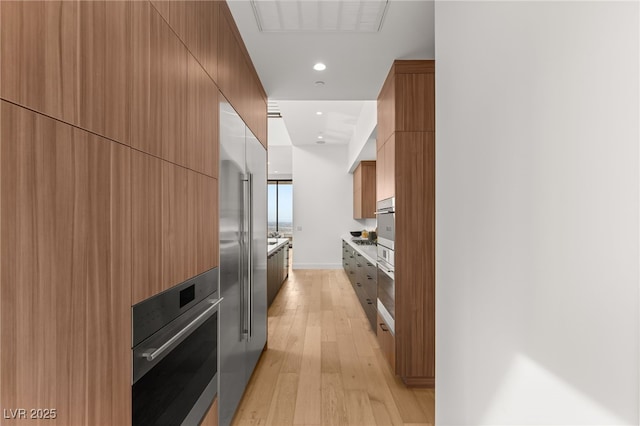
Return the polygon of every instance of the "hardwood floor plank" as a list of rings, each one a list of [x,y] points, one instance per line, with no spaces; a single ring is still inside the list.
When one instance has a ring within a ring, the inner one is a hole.
[[[346,407],[348,419],[348,424],[352,426],[371,426],[376,424],[376,422],[370,403],[367,392],[359,390],[345,390]]]
[[[331,342],[336,342],[336,336],[335,315],[334,311],[330,310],[322,310],[322,341]]]
[[[364,426],[383,425],[433,425],[435,420],[433,390],[407,389],[398,377],[394,376],[380,350],[376,336],[372,331],[346,274],[340,270],[312,270],[290,271],[290,275],[269,310],[269,336],[268,347],[257,366],[236,414],[234,425],[272,425],[277,426],[294,425],[360,425]]]
[[[338,353],[338,346],[337,342],[321,341],[321,373],[340,373],[340,361]]]
[[[339,334],[337,338],[340,367],[342,373],[344,388],[350,390],[366,390],[367,388],[366,382],[362,368],[360,359],[358,358],[352,335],[344,334]]]
[[[346,410],[344,389],[342,382],[342,376],[338,373],[322,373],[321,397],[322,399],[322,425],[340,426],[348,424],[348,418]]]
[[[295,373],[281,373],[278,377],[273,397],[271,401],[271,405],[266,424],[287,426],[292,425],[295,411],[299,379],[299,374]]]
[[[321,362],[320,358],[321,350],[321,332],[320,327],[309,326],[306,331],[301,366],[294,418],[294,425],[308,424],[320,424],[321,416],[320,403],[321,405]]]

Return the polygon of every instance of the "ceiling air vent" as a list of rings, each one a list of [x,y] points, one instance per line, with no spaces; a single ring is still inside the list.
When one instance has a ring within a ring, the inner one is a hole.
[[[282,118],[282,117],[277,101],[268,100],[267,103],[267,117],[270,118]]]
[[[380,31],[389,2],[389,0],[303,0],[299,1],[285,0],[251,0],[258,27],[263,32],[364,32],[368,33]]]

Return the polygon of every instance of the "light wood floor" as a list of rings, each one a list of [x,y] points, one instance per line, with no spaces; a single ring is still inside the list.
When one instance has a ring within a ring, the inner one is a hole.
[[[434,391],[425,389],[408,389],[392,373],[381,353],[376,339],[344,271],[340,270],[305,270],[292,272],[269,310],[268,329],[268,349],[264,352],[237,411],[233,425],[434,425]]]

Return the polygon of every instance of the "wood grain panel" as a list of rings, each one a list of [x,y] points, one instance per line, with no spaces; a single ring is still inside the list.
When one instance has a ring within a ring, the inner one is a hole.
[[[132,263],[132,304],[136,304],[162,291],[162,213],[162,160],[137,151],[132,151]]]
[[[162,273],[163,291],[195,275],[195,246],[189,238],[189,221],[188,186],[188,170],[179,166],[163,161],[161,166],[162,182],[162,206],[161,210],[162,218]]]
[[[376,142],[377,146],[377,150],[380,150],[387,140],[395,130],[395,101],[395,77],[394,68],[393,65],[384,83],[377,100],[377,124],[378,128]]]
[[[375,218],[376,200],[376,161],[362,161],[355,170],[354,175],[354,219]]]
[[[376,204],[376,161],[371,161],[364,164],[362,180],[362,203],[363,217],[368,218],[375,218]]]
[[[354,219],[358,219],[362,217],[362,168],[360,164],[354,172],[353,177],[353,193],[354,191],[353,200],[353,215]]]
[[[129,149],[78,129],[2,101],[0,113],[3,125],[0,141],[1,175],[0,191],[2,205],[0,255],[2,262],[0,277],[1,328],[0,333],[0,362],[3,378],[0,382],[2,407],[49,407],[57,409],[57,420],[44,420],[41,424],[127,424],[130,412],[130,274],[131,262]],[[34,424],[29,418],[14,424]]]
[[[218,44],[219,51],[218,62],[218,86],[221,92],[243,119],[252,132],[266,148],[267,142],[266,96],[232,16],[225,2],[220,2]]]
[[[397,132],[396,137],[396,252],[396,306],[403,307],[396,310],[396,346],[398,374],[403,377],[434,377],[435,371],[435,176],[435,133],[419,132]]]
[[[152,21],[159,25],[159,64],[161,99],[161,123],[153,123],[161,127],[161,158],[182,165],[187,165],[187,101],[188,83],[187,78],[188,68],[188,52],[164,20],[152,12],[154,16]]]
[[[196,250],[194,258],[194,275],[204,272],[218,265],[218,212],[217,205],[218,183],[216,179],[197,173],[189,171],[188,177],[189,193],[189,200],[188,202],[192,209],[194,215],[188,220],[194,225],[188,232],[189,244],[194,245]]]
[[[59,1],[8,2],[4,1],[0,3],[1,12],[0,33],[0,61],[2,68],[0,75],[0,97],[71,123],[78,123],[79,115],[79,60],[78,55],[79,33],[79,3]]]
[[[72,121],[73,124],[77,124],[81,127],[103,135],[105,130],[105,114],[104,103],[106,90],[105,85],[105,72],[106,28],[105,1],[92,1],[90,2],[79,2],[79,38],[78,42],[79,88],[79,122]]]
[[[435,101],[434,92],[435,88],[434,73],[396,74],[396,131],[435,131]]]
[[[162,119],[161,96],[161,83],[159,61],[161,19],[147,1],[141,2],[131,2],[132,33],[131,38],[132,64],[131,87],[131,146],[144,152],[161,157],[161,131],[160,124]]]
[[[104,62],[106,69],[105,75],[104,108],[105,115],[104,119],[105,135],[123,144],[130,145],[130,130],[132,112],[131,108],[132,98],[132,71],[133,61],[131,44],[132,36],[132,6],[130,1],[107,1],[105,8],[105,58]]]
[[[205,416],[199,426],[218,426],[219,422],[218,421],[218,400],[217,395],[211,406],[205,415]]]
[[[395,60],[393,65],[395,74],[410,74],[431,73],[435,72],[435,60]]]
[[[219,112],[218,91],[216,86],[194,58],[189,54],[188,59],[188,77],[187,118],[186,134],[184,141],[187,155],[186,166],[194,170],[212,177],[217,177],[218,161],[217,155],[218,151],[217,147],[219,138],[218,131]]]
[[[219,1],[187,1],[157,2],[153,1],[154,4],[158,3],[158,9],[195,58],[206,71],[213,81],[217,81],[218,41],[218,26]]]

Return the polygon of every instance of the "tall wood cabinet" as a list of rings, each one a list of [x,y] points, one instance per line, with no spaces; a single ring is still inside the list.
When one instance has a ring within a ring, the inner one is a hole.
[[[0,1],[0,298],[0,408],[56,408],[56,420],[12,420],[11,424],[126,425],[131,423],[131,305],[218,265],[218,178],[219,100],[224,95],[263,144],[267,145],[266,96],[225,1],[62,1]],[[216,424],[216,408],[207,417],[207,424]]]
[[[375,218],[376,202],[376,161],[361,161],[354,172],[353,182],[354,200],[354,219]]]
[[[395,196],[395,337],[388,332],[378,333],[381,346],[394,351],[394,356],[387,356],[394,370],[407,385],[432,387],[435,383],[435,62],[431,60],[409,61],[399,60],[394,62],[378,98],[377,181],[377,201]]]
[[[130,149],[69,125],[7,102],[0,100],[0,203],[2,210],[0,217],[0,257],[2,264],[0,275],[0,404],[4,409],[31,408],[55,409],[56,424],[74,425],[111,424],[125,425],[131,422],[131,319],[131,226]],[[17,424],[31,424],[39,421],[28,418],[10,422]]]

